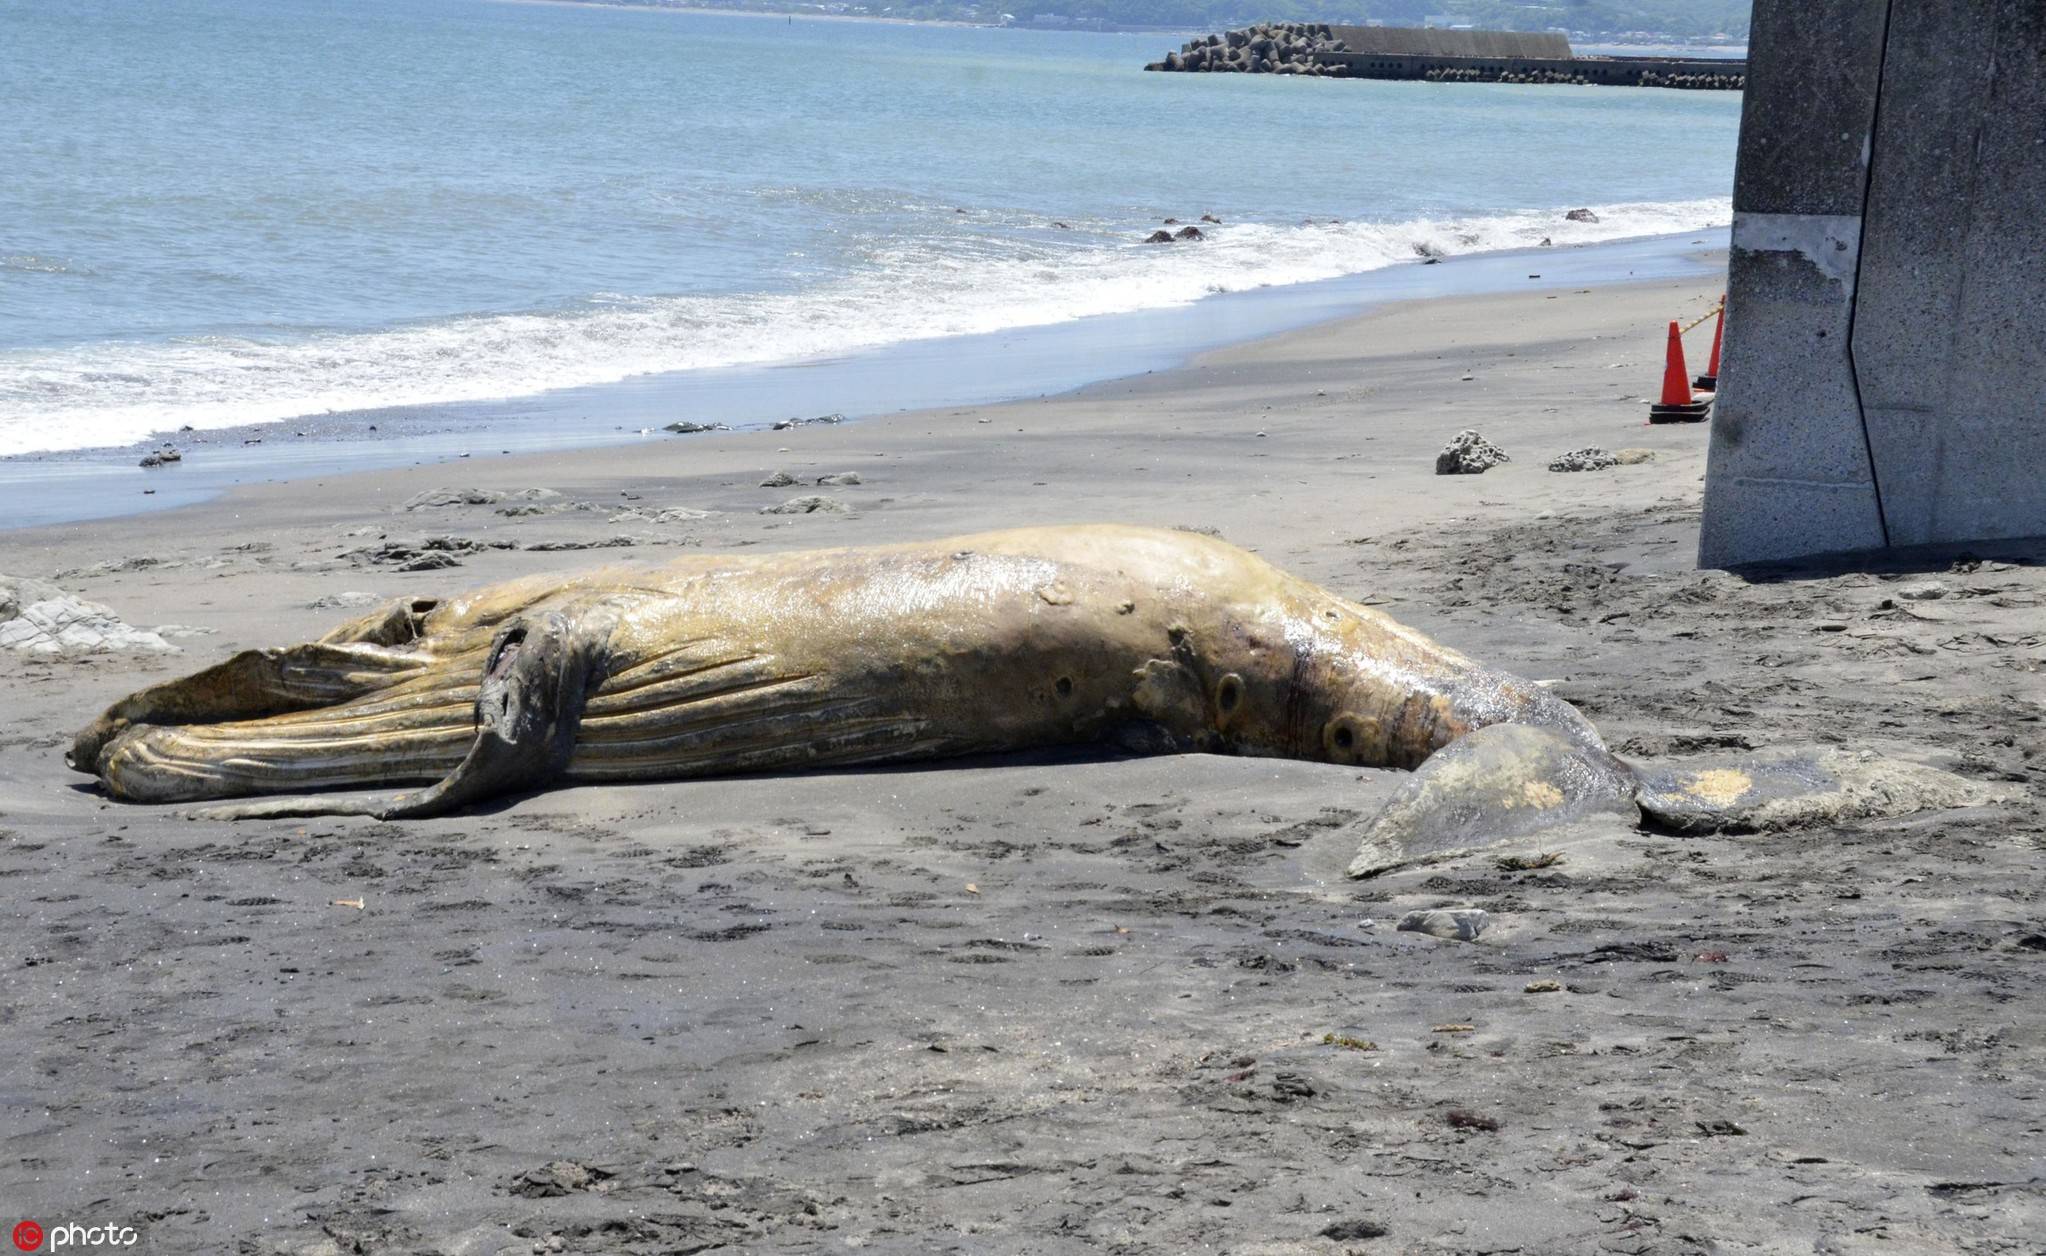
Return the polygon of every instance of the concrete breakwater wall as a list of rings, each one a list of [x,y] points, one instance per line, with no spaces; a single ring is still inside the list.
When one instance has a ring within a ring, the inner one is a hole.
[[[1303,23],[1272,23],[1198,38],[1145,69],[1166,72],[1272,73],[1320,77],[1469,82],[1635,86],[1709,90],[1742,90],[1746,84],[1746,65],[1744,61],[1698,58],[1576,56],[1562,35],[1513,32],[1399,29]]]

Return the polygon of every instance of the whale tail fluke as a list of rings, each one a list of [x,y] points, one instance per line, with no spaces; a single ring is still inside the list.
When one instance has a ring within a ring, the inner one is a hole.
[[[1909,814],[1921,811],[1989,805],[2007,799],[2009,792],[1928,766],[1827,747],[1711,757],[1635,768],[1638,785],[1636,802],[1649,825],[1679,832],[1753,832],[1805,827],[1813,824]]]
[[[2007,799],[2009,792],[1919,764],[1832,749],[1800,749],[1644,765],[1629,764],[1552,728],[1501,723],[1469,733],[1428,758],[1364,827],[1359,850],[1348,871],[1352,878],[1370,877],[1402,867],[1444,859],[1601,814],[1681,833],[1769,831],[1951,808],[1989,805]]]

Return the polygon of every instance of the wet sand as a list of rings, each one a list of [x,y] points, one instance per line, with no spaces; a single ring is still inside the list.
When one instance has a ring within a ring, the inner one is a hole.
[[[1692,571],[1705,430],[1644,425],[1667,320],[1707,309],[1716,285],[1687,281],[1410,304],[1208,355],[1192,365],[1039,401],[262,486],[177,512],[0,535],[0,572],[49,579],[179,643],[179,656],[0,657],[0,863],[7,899],[3,1199],[43,1224],[131,1224],[151,1252],[2032,1252],[2046,1223],[2046,921],[2038,872],[2046,825],[2030,791],[2046,734],[2046,573],[2038,545],[1909,556],[1873,573]],[[1209,528],[1503,668],[1554,682],[1629,756],[1735,746],[1841,744],[1936,764],[2015,791],[2002,806],[1767,836],[1669,837],[1612,822],[1362,884],[1341,879],[1357,823],[1398,784],[1399,774],[1255,760],[1042,754],[908,770],[554,791],[449,820],[213,823],[103,801],[59,761],[70,734],[112,699],[235,650],[315,637],[369,596],[428,595],[582,561],[881,541],[1087,519]],[[1474,905],[1494,915],[1475,945],[1393,932],[1406,909]],[[1483,476],[1436,477],[1434,452],[1472,426],[1514,457]],[[1548,472],[1551,457],[1590,445],[1654,450],[1654,460],[1576,475]],[[787,516],[760,509],[815,493],[849,509]],[[1542,850],[1561,861],[1507,872],[1495,856]],[[405,507],[443,487],[486,501]]]

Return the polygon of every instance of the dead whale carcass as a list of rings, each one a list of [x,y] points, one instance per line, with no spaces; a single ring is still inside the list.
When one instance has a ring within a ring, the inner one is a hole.
[[[1090,741],[1418,770],[1363,830],[1354,876],[1536,830],[1593,812],[1643,813],[1684,828],[1762,825],[1986,801],[1979,787],[1928,767],[1796,754],[1673,770],[1640,769],[1613,756],[1581,713],[1540,686],[1482,666],[1377,612],[1281,571],[1247,551],[1195,533],[1116,526],[1019,529],[924,543],[751,556],[691,555],[659,567],[622,566],[517,580],[444,600],[401,600],[307,644],[254,652],[122,699],[78,736],[67,760],[121,800],[163,803],[378,786],[428,786],[374,797],[296,796],[210,809],[228,818],[329,814],[423,817],[558,781],[657,780],[929,759]]]

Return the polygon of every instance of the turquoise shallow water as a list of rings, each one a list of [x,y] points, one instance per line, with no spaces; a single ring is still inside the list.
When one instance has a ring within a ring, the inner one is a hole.
[[[1725,221],[1739,99],[1716,93],[1311,81],[1140,73],[1174,39],[748,18],[482,0],[77,0],[0,0],[0,360],[0,454],[118,444],[187,424],[205,428],[339,410],[518,397],[666,372],[728,369],[1186,305],[1213,293],[1313,281],[1411,262],[1418,246],[1453,254],[1685,230]],[[1164,217],[1224,219],[1200,245],[1138,244]],[[1594,206],[1599,224],[1564,223],[1561,209]]]

